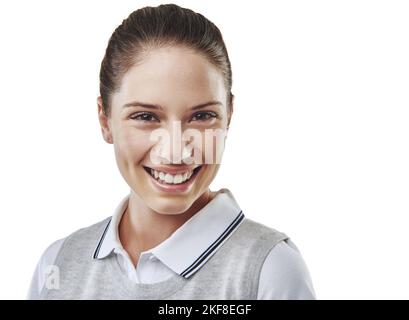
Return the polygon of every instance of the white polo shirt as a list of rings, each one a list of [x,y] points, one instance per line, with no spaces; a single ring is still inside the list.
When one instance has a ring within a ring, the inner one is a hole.
[[[182,275],[184,271],[189,269],[190,275],[197,271],[201,266],[195,266],[195,261],[212,247],[213,255],[221,245],[219,239],[223,237],[223,243],[229,237],[240,224],[234,223],[237,219],[238,214],[245,217],[229,189],[224,188],[219,190],[213,199],[180,227],[167,239],[152,249],[141,253],[136,268],[134,266],[128,254],[124,249],[119,240],[118,231],[119,222],[128,204],[129,194],[121,200],[114,213],[94,252],[94,259],[102,259],[110,254],[115,254],[122,271],[128,276],[129,280],[138,283],[154,283],[164,281],[176,273]],[[315,293],[309,272],[298,248],[290,239],[286,239],[273,247],[264,262],[260,273],[257,299],[262,300],[285,299],[316,299]],[[34,273],[27,298],[32,299],[38,299],[46,280],[46,274],[47,266],[53,265],[60,248],[65,238],[53,242],[42,255]],[[214,246],[215,242],[219,242],[219,246]],[[235,225],[234,229],[230,226]]]

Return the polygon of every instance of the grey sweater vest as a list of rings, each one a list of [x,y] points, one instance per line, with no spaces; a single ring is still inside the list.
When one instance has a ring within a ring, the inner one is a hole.
[[[102,259],[93,259],[93,253],[110,217],[100,222],[86,228],[80,229],[67,237],[58,253],[54,264],[59,272],[59,288],[45,285],[41,292],[40,299],[176,299],[206,300],[211,299],[247,299],[256,300],[260,273],[263,263],[271,249],[279,242],[288,238],[286,234],[249,219],[245,218],[239,226],[204,265],[188,279],[176,273],[164,281],[151,284],[132,282],[121,270],[114,253]]]

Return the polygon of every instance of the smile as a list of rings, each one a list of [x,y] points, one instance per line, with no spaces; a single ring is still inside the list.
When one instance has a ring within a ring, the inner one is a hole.
[[[199,166],[192,170],[187,171],[176,174],[172,174],[168,172],[160,171],[147,167],[144,166],[145,171],[154,179],[160,183],[162,184],[169,185],[182,185],[188,183],[191,179],[192,181],[202,167],[203,166]]]

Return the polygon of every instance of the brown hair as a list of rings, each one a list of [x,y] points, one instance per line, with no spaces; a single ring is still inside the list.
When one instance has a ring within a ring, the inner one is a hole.
[[[231,110],[233,95],[231,91],[232,83],[232,75],[231,66],[226,47],[219,28],[202,15],[191,10],[174,4],[165,4],[154,7],[145,7],[132,12],[115,30],[109,40],[104,57],[101,64],[100,75],[100,91],[105,115],[110,117],[111,101],[111,95],[120,89],[122,77],[129,69],[143,59],[143,55],[148,53],[150,49],[176,45],[184,46],[201,54],[220,70],[223,76],[227,94],[227,106]]]

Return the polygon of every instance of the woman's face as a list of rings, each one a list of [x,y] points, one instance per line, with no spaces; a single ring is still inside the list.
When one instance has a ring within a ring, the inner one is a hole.
[[[131,68],[123,77],[119,91],[112,96],[111,113],[109,118],[104,117],[100,96],[98,100],[100,122],[105,140],[114,144],[115,156],[120,172],[131,188],[147,206],[161,214],[176,214],[185,212],[208,188],[219,168],[221,156],[223,152],[226,133],[231,114],[226,103],[226,92],[222,75],[219,70],[206,60],[203,56],[181,47],[167,47],[153,50],[144,57],[143,61]]]

